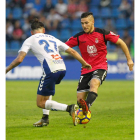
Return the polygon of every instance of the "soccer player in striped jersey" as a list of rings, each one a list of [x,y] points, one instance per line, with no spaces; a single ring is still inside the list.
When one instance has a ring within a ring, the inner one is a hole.
[[[92,70],[88,70],[84,68],[81,69],[81,74],[78,85],[77,92],[77,102],[80,108],[81,106],[83,110],[84,115],[85,113],[86,115],[90,107],[95,100],[98,95],[98,89],[105,79],[106,78],[108,66],[107,61],[106,54],[107,56],[107,41],[109,41],[115,44],[120,46],[124,53],[126,57],[128,66],[130,71],[134,70],[133,69],[133,65],[134,65],[132,60],[127,46],[123,40],[119,38],[119,35],[117,35],[111,31],[107,31],[107,30],[94,27],[94,18],[92,13],[90,12],[86,12],[81,15],[81,23],[83,30],[83,31],[78,33],[70,38],[66,43],[70,48],[77,46],[79,47],[81,54],[84,60],[92,66]]]
[[[59,103],[55,101],[51,100],[49,100],[50,96],[54,96],[55,92],[55,84],[59,84],[65,75],[66,71],[66,68],[64,62],[59,53],[59,51],[63,51],[68,53],[78,60],[82,65],[82,67],[87,69],[91,69],[91,65],[85,62],[83,58],[74,50],[68,46],[64,43],[52,36],[48,34],[45,34],[45,30],[44,25],[43,23],[38,21],[38,19],[34,19],[34,20],[31,25],[31,32],[32,36],[26,39],[23,44],[16,59],[12,61],[10,65],[6,68],[6,73],[10,71],[12,69],[17,66],[22,62],[29,50],[31,50],[33,53],[37,58],[41,64],[43,75],[41,76],[38,88],[37,95],[37,106],[44,109],[48,110],[61,111],[65,111],[69,112],[73,120],[73,124],[77,126],[77,121],[78,121],[76,112],[78,108],[78,106],[74,104],[70,105]],[[39,125],[35,123],[35,126],[41,126],[43,125],[42,120]]]

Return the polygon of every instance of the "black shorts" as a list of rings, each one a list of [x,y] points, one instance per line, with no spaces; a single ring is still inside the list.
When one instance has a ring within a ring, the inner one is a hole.
[[[89,87],[91,79],[97,79],[101,82],[99,83],[102,84],[106,77],[107,73],[107,71],[103,69],[98,69],[96,70],[86,74],[81,75],[79,81],[77,91],[77,93],[84,92],[88,92],[90,88],[90,85]]]

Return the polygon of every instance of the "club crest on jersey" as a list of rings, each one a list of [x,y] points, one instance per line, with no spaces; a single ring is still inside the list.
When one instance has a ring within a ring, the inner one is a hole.
[[[95,43],[98,43],[99,42],[98,38],[95,38]]]

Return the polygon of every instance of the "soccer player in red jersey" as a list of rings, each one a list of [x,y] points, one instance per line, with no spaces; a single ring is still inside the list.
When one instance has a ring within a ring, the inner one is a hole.
[[[119,38],[119,36],[112,32],[107,30],[94,27],[94,18],[92,13],[90,12],[86,12],[81,15],[81,23],[83,30],[83,31],[78,33],[67,41],[66,44],[71,47],[79,46],[80,51],[82,56],[84,60],[92,66],[92,70],[88,70],[84,68],[81,69],[81,74],[78,85],[77,92],[77,102],[80,108],[81,106],[83,110],[83,114],[87,114],[88,111],[90,107],[95,100],[98,95],[97,93],[99,87],[105,79],[106,78],[108,66],[107,65],[107,57],[106,59],[107,51],[107,41],[110,41],[120,46],[124,53],[126,57],[128,66],[130,71],[134,70],[133,69],[133,65],[134,65],[132,60],[127,46],[123,40]]]

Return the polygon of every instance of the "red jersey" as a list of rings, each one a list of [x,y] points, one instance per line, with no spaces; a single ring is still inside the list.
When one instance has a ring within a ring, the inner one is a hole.
[[[95,28],[93,32],[89,34],[85,33],[84,31],[80,32],[74,36],[69,39],[66,43],[68,46],[72,47],[79,46],[80,51],[83,58],[86,62],[92,66],[92,69],[90,70],[88,70],[84,68],[81,70],[81,74],[85,74],[93,71],[97,69],[103,69],[107,70],[108,69],[107,62],[107,57],[106,59],[107,51],[107,45],[106,47],[107,41],[112,41],[110,42],[116,43],[119,37],[119,35],[117,35],[110,31],[104,30],[106,29]]]

